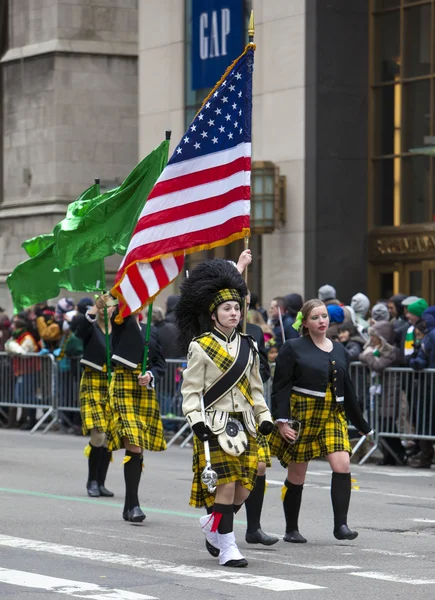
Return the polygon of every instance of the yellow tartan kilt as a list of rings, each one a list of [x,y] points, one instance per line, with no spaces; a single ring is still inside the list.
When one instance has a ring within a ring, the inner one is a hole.
[[[138,384],[138,376],[141,372],[140,368],[133,370],[120,366],[115,366],[109,390],[109,399],[106,406],[108,449],[114,451],[124,447],[123,438],[127,438],[130,444],[151,451],[162,451],[166,449],[162,423],[156,394],[154,389],[150,390]]]
[[[82,423],[82,429],[83,435],[87,435],[91,430],[95,428],[100,432],[105,433],[107,428],[105,413],[105,408],[108,396],[108,382],[107,373],[98,371],[86,366],[82,375],[80,383],[80,411]]]
[[[290,398],[292,419],[300,421],[301,425],[299,438],[293,445],[283,439],[276,425],[269,438],[270,454],[278,458],[282,466],[286,468],[290,462],[299,463],[308,462],[315,457],[323,457],[336,451],[347,451],[351,456],[352,450],[349,440],[347,423],[344,408],[341,403],[337,403],[329,386],[325,398],[302,396],[294,394]]]
[[[216,436],[212,437],[209,442],[212,469],[218,474],[218,485],[237,481],[251,492],[254,486],[257,474],[258,462],[258,447],[255,439],[245,431],[248,441],[248,447],[239,457],[235,457],[228,454],[220,447]],[[192,466],[193,474],[193,479],[189,504],[196,508],[209,507],[213,505],[215,500],[215,495],[209,492],[207,488],[201,481],[201,475],[206,464],[204,450],[204,445],[194,434],[193,441],[193,462]],[[230,416],[237,418],[237,413],[230,413]],[[240,419],[242,422],[242,416],[240,415]]]
[[[268,440],[268,437],[265,436],[257,432],[257,436],[256,440],[258,449],[258,462],[262,462],[266,463],[266,467],[272,467],[270,451]]]

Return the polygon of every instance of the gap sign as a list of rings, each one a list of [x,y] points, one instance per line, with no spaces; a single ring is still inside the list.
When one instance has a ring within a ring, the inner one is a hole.
[[[242,53],[244,46],[243,0],[192,0],[192,89],[198,89],[212,87],[223,75],[227,67]]]

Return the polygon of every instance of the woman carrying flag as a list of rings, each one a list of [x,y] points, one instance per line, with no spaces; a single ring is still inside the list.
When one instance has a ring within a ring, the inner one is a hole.
[[[270,413],[264,400],[257,349],[252,339],[238,332],[242,305],[247,292],[246,284],[233,265],[224,260],[214,259],[197,266],[182,284],[180,300],[175,309],[181,344],[188,353],[188,362],[183,374],[183,411],[198,440],[194,447],[193,468],[194,474],[190,504],[200,507],[204,505],[202,473],[206,464],[204,443],[209,442],[212,469],[217,473],[217,489],[212,514],[200,517],[200,524],[210,544],[220,550],[219,564],[231,567],[244,567],[248,564],[237,547],[233,529],[234,513],[238,511],[254,487],[258,468],[257,423],[261,434],[268,435],[273,427]]]
[[[124,520],[136,523],[142,522],[146,517],[139,505],[138,491],[143,465],[143,451],[162,451],[166,449],[162,423],[155,391],[155,386],[166,370],[166,363],[162,353],[157,331],[153,326],[150,330],[150,338],[146,341],[146,326],[140,323],[138,314],[127,317],[118,325],[115,312],[112,318],[112,361],[114,367],[106,410],[108,441],[108,448],[113,451],[125,448],[124,468],[125,490],[125,501],[123,515]],[[142,374],[142,362],[146,343],[149,349],[146,373]]]

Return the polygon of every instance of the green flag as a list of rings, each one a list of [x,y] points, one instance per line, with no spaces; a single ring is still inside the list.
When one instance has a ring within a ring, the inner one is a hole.
[[[76,266],[100,260],[115,253],[125,254],[129,242],[135,225],[149,194],[167,163],[169,147],[169,141],[165,140],[133,169],[120,187],[85,202],[81,199],[69,205],[67,215],[53,230],[55,237],[55,252],[60,271]]]
[[[104,275],[104,261],[98,261],[60,272],[56,270],[57,260],[54,251],[54,234],[45,234],[25,241],[22,245],[31,258],[19,264],[7,278],[7,282],[13,299],[14,311],[18,312],[32,305],[58,296],[61,288],[71,291],[83,291],[90,292],[100,290]]]

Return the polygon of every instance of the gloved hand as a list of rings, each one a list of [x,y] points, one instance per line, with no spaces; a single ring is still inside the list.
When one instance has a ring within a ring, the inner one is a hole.
[[[259,432],[263,435],[269,435],[272,431],[274,426],[273,422],[267,421],[263,421],[259,426]]]
[[[203,442],[209,440],[212,434],[212,431],[206,426],[204,422],[201,421],[193,425],[192,428],[194,433],[198,438],[200,440]]]

